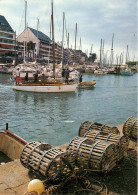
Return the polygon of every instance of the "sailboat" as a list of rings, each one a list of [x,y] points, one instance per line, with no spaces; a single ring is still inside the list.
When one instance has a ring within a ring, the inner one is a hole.
[[[52,16],[52,34],[53,50],[53,78],[51,82],[43,81],[45,82],[39,82],[39,80],[35,83],[22,83],[18,85],[13,86],[12,89],[14,90],[21,91],[38,92],[48,93],[49,92],[71,92],[75,91],[75,90],[78,85],[79,84],[74,82],[64,83],[60,81],[57,81],[55,78],[55,68],[56,70],[55,61],[55,56],[54,39],[54,31],[53,14],[53,0],[52,0],[51,4]]]

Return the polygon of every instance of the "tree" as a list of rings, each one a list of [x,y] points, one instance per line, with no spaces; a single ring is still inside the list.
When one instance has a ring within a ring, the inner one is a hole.
[[[130,65],[134,66],[132,65],[136,65],[136,61],[128,61],[130,62],[126,62],[126,64]]]
[[[97,58],[96,53],[90,53],[89,56],[88,60],[91,62],[94,62]]]

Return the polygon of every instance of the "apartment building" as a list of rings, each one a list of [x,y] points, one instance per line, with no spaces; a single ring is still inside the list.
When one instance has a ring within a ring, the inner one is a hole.
[[[15,33],[8,22],[4,16],[0,15],[0,54],[1,58],[3,55],[4,57],[9,56],[14,56],[15,54],[15,41],[16,37]]]

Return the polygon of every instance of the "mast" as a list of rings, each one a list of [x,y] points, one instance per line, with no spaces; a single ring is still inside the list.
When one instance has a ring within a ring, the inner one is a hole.
[[[129,60],[129,55],[128,46],[127,44],[127,48],[126,57],[126,64]]]
[[[68,66],[69,56],[69,34],[68,32],[67,45],[68,46],[67,53],[67,64]]]
[[[27,1],[25,0],[25,28],[24,32],[26,29],[26,20],[27,6]],[[25,54],[26,56],[25,46],[27,49],[27,40],[26,42],[24,38],[24,63],[25,61]],[[26,37],[25,38],[26,33],[25,32],[24,37],[25,39]]]
[[[65,13],[63,11],[63,27],[62,40],[62,59],[61,57],[62,68],[63,70],[63,59],[64,57],[63,52],[64,48],[63,50],[64,42],[64,23],[65,17]]]
[[[102,64],[104,67],[105,63],[104,52],[104,41],[103,39],[103,43],[102,54]]]
[[[49,65],[50,59],[50,43],[51,43],[49,40],[49,52],[48,63]],[[51,41],[51,26],[52,16],[51,14],[50,23],[50,39]]]
[[[38,37],[38,32],[39,22],[39,18],[37,18],[37,39]]]
[[[100,68],[102,65],[102,38],[101,40],[100,53]]]
[[[90,51],[91,55],[91,63],[92,61],[92,55],[93,43],[91,46],[91,53]]]
[[[113,64],[113,42],[114,38],[114,34],[113,32],[112,41],[111,54],[111,67]]]
[[[76,52],[76,41],[77,29],[77,22],[76,24],[75,37],[75,45],[74,58],[74,62],[75,64]]]
[[[54,27],[53,14],[53,0],[52,1],[51,5],[52,13],[52,39],[53,45],[52,43],[53,55],[53,76],[55,79],[55,49],[54,36]]]
[[[37,18],[37,39],[38,37],[38,32],[39,22],[39,18]],[[38,43],[36,46],[36,54],[37,52],[36,59],[39,55],[38,54],[38,47],[37,49]]]
[[[79,65],[81,61],[81,49],[82,51],[81,42],[81,36],[80,38],[80,46],[79,50],[80,48],[79,55]]]
[[[26,28],[26,19],[27,7],[27,1],[25,0],[25,30]]]

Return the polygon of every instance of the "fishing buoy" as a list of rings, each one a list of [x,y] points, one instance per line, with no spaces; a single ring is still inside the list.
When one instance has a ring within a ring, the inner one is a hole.
[[[28,185],[28,193],[31,192],[37,192],[38,195],[39,195],[45,191],[45,186],[44,188],[43,182],[38,179],[33,179],[35,180],[30,181]]]

